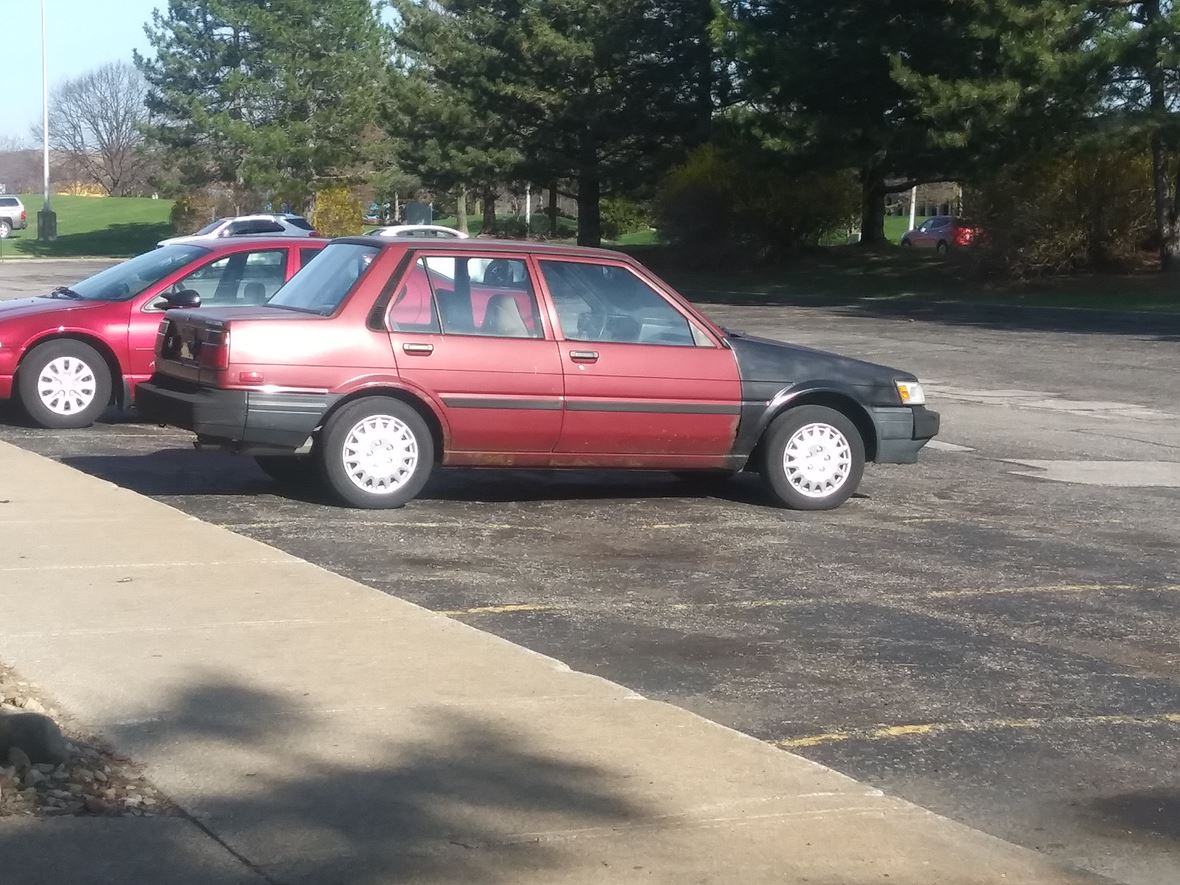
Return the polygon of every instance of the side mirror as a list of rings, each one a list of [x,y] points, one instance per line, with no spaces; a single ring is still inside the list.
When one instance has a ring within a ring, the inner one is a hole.
[[[167,304],[167,309],[180,309],[199,308],[201,305],[201,296],[199,292],[189,289],[168,293],[162,295]]]

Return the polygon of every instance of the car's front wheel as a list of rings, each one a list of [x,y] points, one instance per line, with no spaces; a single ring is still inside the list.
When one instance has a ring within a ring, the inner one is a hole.
[[[828,510],[840,506],[856,491],[862,478],[865,460],[864,443],[854,423],[844,414],[828,407],[807,405],[791,409],[774,420],[767,432],[763,447],[763,476],[778,499],[789,508],[801,510]]]
[[[908,238],[901,241],[901,246],[905,248],[912,248],[913,244]]]
[[[334,492],[350,505],[370,509],[396,508],[402,506],[417,496],[427,481],[434,465],[434,442],[426,423],[418,412],[408,404],[390,397],[368,397],[348,404],[333,416],[325,427],[318,450],[325,477]]]
[[[31,420],[40,427],[52,429],[82,428],[92,425],[109,405],[112,388],[111,372],[105,360],[93,347],[77,340],[55,340],[37,346],[22,361],[18,370],[18,396],[22,407]]]

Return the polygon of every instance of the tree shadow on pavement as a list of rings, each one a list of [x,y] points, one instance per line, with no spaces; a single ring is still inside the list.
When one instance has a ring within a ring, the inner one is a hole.
[[[152,709],[101,730],[114,747],[144,764],[150,777],[196,824],[269,882],[515,882],[527,872],[533,880],[558,879],[572,864],[602,866],[588,856],[582,840],[656,815],[613,790],[628,774],[563,759],[541,748],[517,716],[509,726],[461,706],[354,712],[309,704],[299,690],[282,694],[247,686],[228,676],[204,675]],[[198,857],[185,858],[185,845],[175,845],[179,853],[161,861],[178,879],[198,881]],[[0,858],[15,858],[21,850],[9,832],[0,827]],[[577,855],[573,839],[560,836],[577,830]]]

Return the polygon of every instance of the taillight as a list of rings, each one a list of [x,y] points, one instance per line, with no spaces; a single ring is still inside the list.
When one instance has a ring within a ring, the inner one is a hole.
[[[230,333],[228,328],[205,330],[198,357],[198,362],[201,367],[206,368],[223,370],[228,368],[230,363]]]
[[[309,237],[314,238],[319,238],[320,236],[319,232],[313,228],[309,233]]]
[[[22,208],[21,215],[21,219],[22,223],[27,221],[27,211],[23,209]]]
[[[155,353],[157,357],[163,356],[166,342],[170,325],[170,321],[164,318],[159,325],[156,338],[155,349]]]
[[[956,244],[960,246],[969,245],[974,237],[974,231],[972,228],[964,227],[959,227],[956,231]]]

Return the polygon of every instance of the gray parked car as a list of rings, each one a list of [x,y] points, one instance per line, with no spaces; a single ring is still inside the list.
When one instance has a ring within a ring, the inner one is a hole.
[[[19,197],[8,195],[0,195],[0,239],[7,238],[13,230],[23,230],[28,227],[27,212]]]

